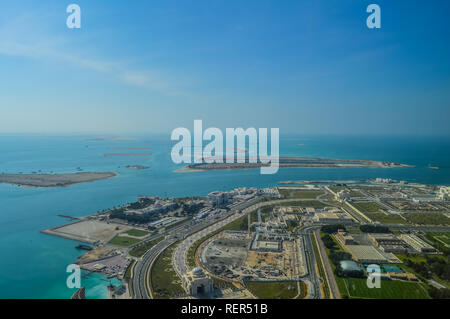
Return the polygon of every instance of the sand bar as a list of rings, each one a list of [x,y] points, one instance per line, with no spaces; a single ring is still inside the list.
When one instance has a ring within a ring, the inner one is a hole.
[[[117,174],[112,172],[84,172],[80,173],[56,174],[0,174],[0,183],[3,183],[17,185],[23,187],[64,187],[76,184],[89,182],[106,179],[117,176]]]
[[[279,157],[279,167],[282,168],[385,168],[408,167],[414,167],[410,165],[384,161],[362,160],[331,159],[323,158],[284,157]],[[210,163],[192,164],[186,167],[191,171],[214,170],[225,170],[248,169],[254,169],[269,166],[268,164],[264,164],[260,162],[254,163],[235,163]]]

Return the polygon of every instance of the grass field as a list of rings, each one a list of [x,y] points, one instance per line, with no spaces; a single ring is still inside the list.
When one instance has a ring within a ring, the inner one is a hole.
[[[373,288],[371,289],[367,287],[366,279],[356,278],[341,278],[344,283],[347,294],[350,298],[359,298],[382,299],[430,299],[424,287],[419,283],[406,282],[394,280],[395,281],[381,281],[381,288]]]
[[[126,236],[121,236],[117,235],[108,243],[110,244],[124,247],[128,247],[135,244],[139,243],[142,240],[140,239],[134,238]]]
[[[124,275],[124,277],[126,280],[130,280],[131,278],[131,271],[133,267],[136,262],[137,261],[134,261],[130,263]]]
[[[248,217],[249,216],[245,215],[228,224],[221,228],[221,230],[237,230],[244,231],[248,229]]]
[[[405,214],[406,219],[411,222],[415,224],[426,225],[439,225],[450,226],[450,218],[449,218],[442,214],[438,213],[412,213],[408,214]]]
[[[429,299],[428,295],[423,285],[418,283],[398,281],[399,280],[389,281],[381,280],[381,288],[373,288],[371,289],[367,287],[366,279],[360,278],[346,278],[335,276],[336,281],[340,292],[343,297],[354,298],[385,299]],[[338,248],[337,251],[344,251],[336,240],[332,237]],[[335,270],[335,265],[330,261],[333,271]],[[326,250],[328,256],[330,251],[327,247]],[[397,256],[402,260],[401,255]],[[325,235],[322,232],[321,236]]]
[[[396,254],[397,257],[403,262],[405,262],[405,260],[409,260],[415,263],[427,262],[426,261],[426,259],[424,255],[420,254],[411,254],[407,255],[403,254]]]
[[[159,242],[164,239],[164,237],[160,237],[150,242],[146,242],[140,245],[135,247],[129,251],[129,255],[139,258],[143,256],[146,252]]]
[[[131,236],[139,237],[143,237],[149,234],[149,232],[147,231],[136,229],[132,229],[125,232],[125,233]]]
[[[398,215],[393,214],[379,213],[374,213],[364,212],[365,215],[372,220],[376,222],[378,222],[382,224],[406,224],[407,222],[405,219]]]
[[[181,285],[181,281],[172,266],[171,260],[173,251],[177,245],[173,245],[166,249],[156,260],[153,265],[151,269],[151,287],[154,299],[167,299],[172,297],[184,295],[185,292]]]
[[[324,194],[324,192],[322,191],[303,190],[293,189],[279,189],[280,194],[286,199],[314,199],[318,196]]]
[[[445,245],[448,247],[450,247],[450,233],[448,232],[431,232],[427,234],[431,235],[430,236],[444,245]]]
[[[351,204],[353,205],[353,206],[363,213],[375,213],[381,211],[379,210],[384,210],[383,207],[378,204],[374,202],[356,202]]]
[[[290,281],[292,282],[248,282],[245,284],[248,290],[254,295],[258,298],[263,299],[292,299],[298,295],[298,291],[297,282]],[[301,290],[306,289],[305,284],[301,281]]]

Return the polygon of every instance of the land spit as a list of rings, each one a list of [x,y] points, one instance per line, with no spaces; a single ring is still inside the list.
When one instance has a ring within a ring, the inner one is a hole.
[[[0,183],[3,183],[17,185],[23,187],[64,187],[72,185],[106,179],[117,176],[118,174],[111,172],[83,172],[81,173],[53,174],[0,174]]]
[[[282,168],[385,168],[408,167],[415,167],[410,165],[384,161],[364,160],[331,159],[323,158],[284,157],[279,157],[279,167]],[[264,164],[258,160],[256,163],[251,163],[247,161],[244,163],[230,162],[232,163],[206,163],[192,164],[185,167],[190,171],[217,170],[222,170],[253,169],[270,166],[270,164]]]

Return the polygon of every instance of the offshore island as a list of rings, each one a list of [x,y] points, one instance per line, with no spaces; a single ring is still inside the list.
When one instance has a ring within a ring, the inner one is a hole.
[[[22,187],[62,187],[71,186],[71,185],[101,180],[117,176],[118,174],[111,172],[83,172],[81,173],[53,174],[6,174],[4,173],[0,174],[0,183],[13,184]]]
[[[364,160],[333,159],[321,158],[290,157],[289,157],[279,157],[279,167],[282,168],[384,168],[407,167],[413,167],[415,166],[404,164],[384,161]],[[255,163],[246,162],[244,163],[205,163],[191,164],[186,167],[186,171],[224,170],[249,169],[255,169],[271,165],[269,164],[265,164],[259,161]]]

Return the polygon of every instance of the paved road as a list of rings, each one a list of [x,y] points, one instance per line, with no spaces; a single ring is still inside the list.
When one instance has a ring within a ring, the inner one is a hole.
[[[222,220],[214,224],[195,233],[184,240],[180,244],[175,251],[173,257],[173,262],[174,268],[177,273],[180,277],[189,271],[189,267],[187,258],[187,254],[190,248],[195,242],[204,237],[216,231],[224,226],[245,215],[257,209],[263,205],[270,205],[271,201],[267,202],[264,202],[252,205],[256,201],[249,201],[233,208],[231,215]]]
[[[309,291],[308,299],[321,299],[322,295],[320,287],[321,283],[320,279],[316,271],[316,261],[314,253],[313,245],[310,238],[310,232],[318,226],[308,226],[306,227],[301,227],[298,232],[301,236],[303,241],[303,245],[305,252],[306,261],[307,269],[307,275],[303,277],[309,287],[308,291]]]
[[[273,201],[257,202],[254,200],[235,206],[232,210],[225,215],[224,219],[218,221],[216,218],[210,218],[196,224],[191,222],[177,227],[169,232],[166,238],[150,249],[142,258],[138,260],[134,268],[130,289],[132,297],[139,299],[142,298],[151,298],[151,290],[147,287],[149,271],[154,261],[159,254],[172,244],[182,239],[184,239],[180,246],[175,252],[173,257],[174,267],[179,276],[188,271],[187,260],[187,252],[190,246],[199,239],[213,232],[238,218],[262,207],[289,202],[309,201],[311,199],[282,199]],[[304,278],[310,288],[310,298],[321,298],[320,279],[316,272],[316,261],[312,244],[309,234],[312,230],[317,229],[320,225],[302,227],[298,232],[302,237],[308,271],[308,275],[301,277]],[[399,229],[435,231],[449,231],[448,227],[438,226],[384,225],[394,229]],[[336,293],[330,280],[329,279],[333,294]],[[329,278],[335,278],[329,275],[329,270],[326,269]],[[327,268],[326,261],[324,267]]]
[[[175,251],[173,258],[174,267],[179,276],[181,276],[189,270],[187,258],[187,253],[192,244],[203,237],[230,223],[238,218],[242,217],[242,216],[258,209],[265,206],[275,205],[281,203],[303,201],[310,201],[310,199],[282,199],[280,200],[276,200],[261,202],[252,205],[252,202],[247,202],[234,208],[235,213],[227,218],[197,233],[185,239],[178,247]]]
[[[145,254],[135,265],[131,281],[131,289],[130,289],[132,297],[136,299],[145,299],[152,298],[150,290],[148,286],[148,279],[149,271],[155,259],[167,248],[174,243],[192,234],[199,232],[209,226],[217,224],[221,225],[225,225],[222,219],[218,221],[216,218],[208,218],[203,221],[196,224],[190,223],[184,224],[169,232],[165,239],[157,244],[148,251]],[[257,198],[235,206],[232,211],[226,214],[225,219],[233,218],[237,218],[250,212],[247,207],[248,207],[261,199]],[[243,209],[241,213],[240,209]]]
[[[341,297],[339,289],[331,266],[328,257],[326,253],[325,247],[323,243],[320,238],[320,229],[316,229],[315,234],[317,239],[319,250],[320,256],[321,254],[321,259],[323,262],[324,269],[326,273],[332,294],[332,298],[337,299],[341,299]]]
[[[136,299],[148,299],[151,297],[148,292],[147,283],[147,278],[148,272],[153,262],[159,254],[177,240],[174,239],[165,239],[157,244],[153,247],[144,255],[142,259],[137,262],[134,268],[134,275],[132,278],[132,296]]]

